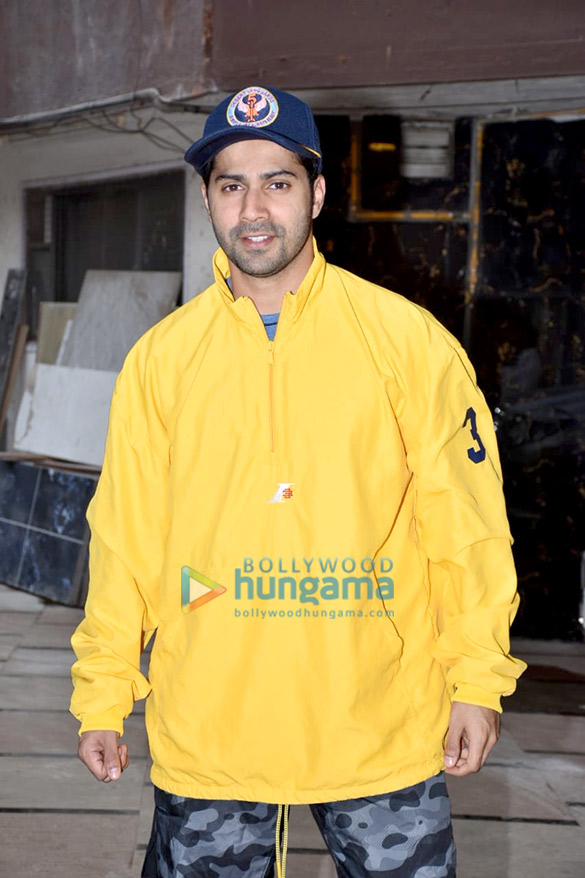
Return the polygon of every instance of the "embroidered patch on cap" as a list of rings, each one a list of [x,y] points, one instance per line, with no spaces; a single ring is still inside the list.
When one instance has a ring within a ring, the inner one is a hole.
[[[226,113],[228,123],[232,126],[242,126],[260,128],[271,124],[277,118],[279,110],[278,102],[272,93],[266,89],[252,86],[244,89],[237,93],[229,103]]]

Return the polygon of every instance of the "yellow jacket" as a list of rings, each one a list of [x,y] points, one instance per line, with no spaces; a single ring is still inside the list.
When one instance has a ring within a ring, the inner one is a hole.
[[[136,699],[147,697],[146,720],[153,762],[152,782],[171,793],[193,797],[288,803],[310,803],[379,794],[412,785],[440,771],[451,699],[500,709],[500,696],[510,694],[524,665],[509,655],[509,625],[518,604],[496,443],[490,414],[461,345],[427,312],[401,297],[327,263],[315,248],[315,260],[297,293],[286,293],[274,342],[269,342],[260,316],[249,297],[234,299],[227,284],[228,262],[221,249],[214,255],[215,284],[144,334],[129,354],[115,388],[103,471],[88,513],[91,530],[90,588],[85,618],[73,636],[75,689],[71,709],[85,730],[120,730]],[[148,681],[139,670],[141,648],[156,629]]]

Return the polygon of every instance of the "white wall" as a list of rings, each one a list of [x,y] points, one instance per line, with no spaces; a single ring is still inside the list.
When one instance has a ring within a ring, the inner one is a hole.
[[[148,109],[136,114],[143,122],[155,116],[148,130],[176,144],[175,150],[151,142],[142,134],[104,131],[80,121],[55,127],[50,133],[21,135],[0,138],[0,303],[3,296],[7,272],[11,268],[25,268],[25,237],[24,192],[27,187],[48,185],[57,187],[147,173],[155,173],[175,168],[185,170],[186,180],[183,295],[187,299],[202,291],[212,280],[210,259],[217,245],[200,196],[200,177],[182,160],[182,154],[191,142],[201,135],[206,116],[188,113],[169,113]],[[136,125],[136,118],[129,113],[111,114],[114,123],[131,128]],[[92,117],[93,124],[107,125],[106,121],[100,117]],[[177,127],[182,134],[169,128],[165,119]]]

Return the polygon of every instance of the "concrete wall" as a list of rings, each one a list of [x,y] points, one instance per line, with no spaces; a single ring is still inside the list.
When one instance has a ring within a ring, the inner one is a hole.
[[[585,74],[585,14],[583,0],[558,0],[554,3],[535,0],[357,0],[297,0],[293,4],[268,0],[247,0],[240,14],[234,14],[234,0],[213,0],[213,45],[211,73],[214,82],[223,89],[239,88],[243,79],[286,88],[321,88],[411,83],[431,83],[576,74]]]
[[[0,116],[6,117],[42,111],[152,88],[171,98],[197,95],[208,88],[208,75],[210,13],[205,0],[142,0],[130,3],[117,0],[24,0],[9,0],[0,5]]]
[[[489,80],[585,74],[585,17],[582,0],[539,0],[361,0],[297,0],[293,3],[265,0],[142,0],[128,4],[107,0],[6,0],[0,6],[0,117],[39,112],[156,87],[166,98],[198,98],[217,87],[230,91],[250,82],[287,88],[325,88]]]

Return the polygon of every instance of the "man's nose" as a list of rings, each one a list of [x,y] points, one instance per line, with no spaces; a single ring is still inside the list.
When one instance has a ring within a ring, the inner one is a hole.
[[[268,217],[268,207],[266,199],[261,190],[256,188],[251,188],[246,191],[242,204],[241,218],[245,221],[252,222]]]

